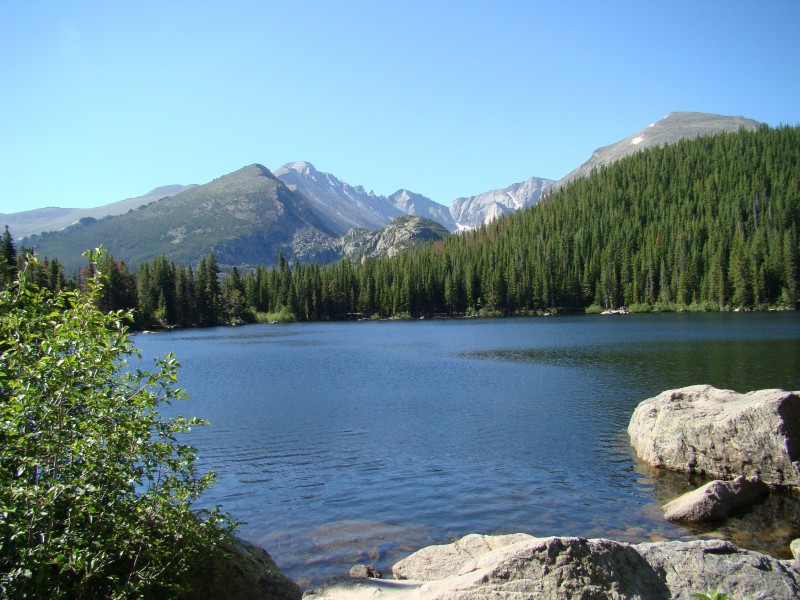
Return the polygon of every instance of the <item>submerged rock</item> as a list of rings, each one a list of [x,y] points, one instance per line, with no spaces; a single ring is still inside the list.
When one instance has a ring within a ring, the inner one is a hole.
[[[664,516],[668,521],[699,522],[722,520],[738,508],[750,505],[763,500],[769,495],[769,487],[756,477],[747,478],[741,476],[732,481],[726,481],[716,480],[683,495],[669,502],[663,506]]]
[[[705,385],[697,385],[669,391],[644,401],[634,411],[628,429],[632,444],[639,456],[650,465],[679,471],[694,472],[729,479],[739,475],[756,476],[771,486],[794,488],[800,487],[800,393],[773,389],[742,394]]]
[[[623,598],[656,599],[687,598],[692,594],[717,589],[735,597],[794,598],[800,596],[800,574],[794,561],[782,561],[754,552],[742,550],[727,542],[715,540],[637,544],[628,544],[605,539],[589,539],[574,537],[535,538],[524,533],[513,536],[467,536],[452,544],[424,548],[393,566],[395,577],[414,577],[398,581],[376,580],[340,580],[304,596],[310,600],[358,600],[362,598],[433,600],[476,600],[488,598],[550,599]]]

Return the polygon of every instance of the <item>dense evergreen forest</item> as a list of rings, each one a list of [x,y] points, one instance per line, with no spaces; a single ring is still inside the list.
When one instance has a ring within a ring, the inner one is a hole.
[[[251,321],[308,320],[405,316],[415,318],[442,315],[508,315],[601,310],[625,305],[632,311],[665,310],[723,310],[797,306],[800,204],[800,127],[768,128],[715,135],[642,151],[546,196],[537,206],[514,213],[487,226],[397,256],[354,263],[346,260],[326,267],[309,264],[290,265],[281,256],[278,267],[241,273],[235,268],[223,274],[212,253],[193,268],[160,258],[144,264],[134,274],[106,252],[97,268],[108,277],[101,308],[135,308],[138,328],[175,324],[203,326]],[[56,260],[38,264],[37,279],[44,286],[80,285],[65,281]]]

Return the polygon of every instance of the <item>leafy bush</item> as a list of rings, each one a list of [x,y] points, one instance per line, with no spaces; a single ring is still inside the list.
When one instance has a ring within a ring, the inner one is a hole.
[[[258,312],[255,314],[256,322],[261,323],[283,323],[296,322],[296,315],[284,306],[280,306],[277,312]]]
[[[646,303],[633,303],[627,306],[630,313],[646,313],[653,312],[653,305]]]
[[[79,598],[175,597],[180,594],[179,578],[198,557],[226,537],[234,525],[219,509],[197,513],[191,509],[192,502],[213,482],[213,474],[200,475],[195,468],[196,450],[177,441],[179,436],[204,422],[194,418],[161,416],[158,407],[186,397],[176,384],[178,363],[170,354],[157,361],[153,372],[134,369],[127,362],[137,355],[123,322],[132,315],[122,312],[104,313],[94,307],[101,287],[97,275],[88,282],[87,291],[51,293],[30,284],[23,269],[15,283],[0,291],[0,598]]]
[[[689,312],[712,312],[720,310],[719,304],[715,302],[707,301],[698,302],[694,301],[685,308]]]
[[[653,304],[652,312],[677,312],[681,310],[681,306],[677,304],[673,303],[665,302],[657,302]]]

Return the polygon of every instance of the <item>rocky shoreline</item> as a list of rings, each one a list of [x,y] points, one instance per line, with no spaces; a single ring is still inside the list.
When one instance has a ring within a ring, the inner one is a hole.
[[[450,544],[425,547],[392,566],[392,579],[385,579],[371,566],[358,565],[346,576],[301,595],[308,600],[357,600],[371,598],[431,600],[640,598],[645,599],[691,598],[693,594],[722,592],[733,598],[800,598],[800,538],[791,544],[793,560],[781,560],[716,539],[656,542],[632,544],[603,538],[561,537],[540,538],[521,533],[496,536],[470,534]],[[679,522],[719,521],[762,500],[770,493],[797,494],[800,489],[800,393],[773,389],[742,394],[709,386],[694,386],[668,391],[642,402],[633,413],[628,430],[633,448],[645,462],[657,468],[722,477],[663,505],[666,519]],[[299,588],[281,585],[277,595],[246,596],[278,599],[301,598]],[[267,581],[275,578],[272,566]]]
[[[800,571],[796,560],[783,561],[754,552],[743,550],[728,542],[717,540],[628,544],[611,540],[568,537],[536,538],[528,535],[482,536],[473,534],[447,545],[426,547],[391,567],[395,580],[354,578],[334,581],[319,590],[308,592],[302,597],[307,600],[358,600],[371,598],[429,600],[532,599],[656,599],[689,598],[694,594],[720,590],[735,598],[774,598],[787,599],[800,597]]]

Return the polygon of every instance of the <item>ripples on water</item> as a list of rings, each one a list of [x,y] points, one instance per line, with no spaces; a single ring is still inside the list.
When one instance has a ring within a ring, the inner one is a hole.
[[[200,450],[202,466],[216,470],[220,481],[202,500],[209,505],[217,504],[245,523],[239,533],[265,546],[289,575],[307,586],[343,572],[358,561],[384,569],[420,546],[447,542],[468,533],[527,532],[536,535],[605,536],[632,542],[714,535],[732,539],[742,545],[786,557],[791,537],[800,537],[798,501],[774,496],[763,505],[712,530],[687,529],[664,522],[659,505],[702,482],[681,475],[658,473],[635,461],[625,429],[637,402],[667,389],[701,382],[743,391],[768,387],[800,388],[800,320],[796,314],[754,314],[750,315],[658,315],[543,319],[278,325],[190,331],[137,337],[137,344],[148,357],[174,351],[182,364],[181,381],[193,400],[178,409],[210,420],[213,426],[193,432],[191,440]]]

